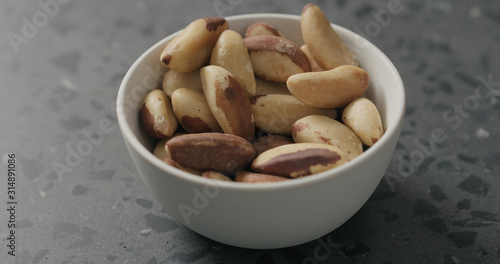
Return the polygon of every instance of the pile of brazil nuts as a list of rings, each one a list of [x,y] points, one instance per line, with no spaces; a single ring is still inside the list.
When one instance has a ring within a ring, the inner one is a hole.
[[[219,180],[255,183],[283,181],[314,174],[337,167],[355,158],[378,141],[384,133],[380,115],[374,103],[363,96],[369,85],[369,75],[359,64],[355,55],[341,40],[320,8],[312,3],[303,7],[301,18],[301,28],[304,45],[300,46],[289,40],[272,25],[261,22],[248,25],[244,36],[230,29],[226,20],[221,17],[210,17],[193,21],[165,46],[159,60],[170,69],[165,73],[161,89],[154,89],[145,96],[140,112],[140,120],[145,132],[158,140],[152,154],[166,163],[177,168],[202,177]]]

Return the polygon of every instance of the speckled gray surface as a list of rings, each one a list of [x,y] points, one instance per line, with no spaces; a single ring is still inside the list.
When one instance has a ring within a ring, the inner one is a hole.
[[[0,185],[0,263],[258,263],[500,263],[500,77],[500,5],[498,1],[399,1],[401,11],[387,15],[389,1],[315,1],[333,22],[364,35],[389,56],[399,70],[406,86],[407,112],[400,140],[390,166],[378,189],[360,211],[341,227],[320,239],[295,247],[272,250],[252,250],[236,248],[211,241],[187,229],[169,217],[148,191],[139,176],[126,149],[117,124],[114,103],[121,80],[127,70],[143,51],[167,35],[180,29],[196,18],[212,16],[264,12],[299,14],[306,1],[252,1],[248,0],[180,1],[120,1],[22,0],[2,2],[0,9],[0,79],[2,83],[0,101],[0,150],[2,157]],[[15,257],[8,255],[9,219],[7,188],[8,154],[16,154],[16,198]],[[54,164],[66,166],[61,174],[61,166],[54,170]]]

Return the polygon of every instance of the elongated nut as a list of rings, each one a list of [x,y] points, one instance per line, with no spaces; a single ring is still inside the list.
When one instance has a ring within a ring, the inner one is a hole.
[[[366,98],[361,97],[357,99],[349,104],[344,110],[342,114],[342,119],[343,123],[353,131],[361,140],[365,145],[370,146],[374,144],[382,137],[383,133],[383,128],[381,118],[377,108],[373,102]]]
[[[142,125],[147,134],[159,139],[171,136],[176,130],[178,126],[178,123],[173,112],[170,100],[162,90],[158,89],[154,89],[148,93],[143,101],[140,112],[140,117]]]
[[[206,171],[200,176],[202,177],[216,180],[225,181],[233,181],[229,177],[219,172],[213,171]]]
[[[291,95],[275,94],[269,94],[267,95],[259,95],[251,98],[252,109],[256,126],[272,134],[290,135],[292,132],[292,124],[299,119],[309,115],[324,115],[335,119],[337,115],[336,109],[332,109],[320,108],[308,105],[301,102]]]
[[[307,46],[305,44],[300,47],[300,48],[308,58],[311,65],[311,71],[315,72],[318,71],[324,71],[325,69],[320,66],[312,56]]]
[[[177,119],[184,129],[189,133],[216,132],[223,132],[210,109],[203,93],[184,88],[180,88],[173,92],[171,99],[174,113]]]
[[[255,126],[250,101],[245,92],[239,83],[229,71],[219,66],[214,65],[210,65],[202,68],[200,72],[201,76],[204,93],[208,104],[214,116],[225,133],[236,135],[248,140],[253,140],[255,130]]]
[[[354,132],[353,132],[346,126],[342,123],[328,117],[317,115],[311,115],[298,120],[292,125],[292,134],[295,142],[300,143],[319,143],[331,145],[341,149],[346,153],[346,157],[348,161],[351,160],[363,152],[363,147],[361,142]]]
[[[256,94],[256,82],[251,60],[247,49],[240,34],[232,30],[225,30],[220,36],[216,43],[211,56],[210,64],[221,66],[231,72],[245,90],[248,96],[251,97]]]
[[[242,171],[235,176],[235,180],[236,182],[255,183],[266,183],[284,181],[291,180],[288,178],[273,175],[258,173],[250,172],[246,171]]]
[[[346,156],[344,152],[338,148],[330,145],[317,143],[297,143],[277,147],[269,150],[256,157],[252,163],[251,167],[256,172],[293,178],[311,175],[336,167],[346,162]]]
[[[311,67],[308,58],[296,44],[291,41],[281,37],[266,35],[261,35],[245,38],[244,42],[249,52],[255,74],[258,77],[271,81],[284,83],[292,74],[307,72],[311,71]]]
[[[170,154],[168,148],[166,144],[167,141],[176,136],[182,135],[186,133],[180,132],[176,133],[174,133],[171,137],[167,137],[162,139],[157,142],[153,150],[153,155],[158,158],[162,160],[163,160],[168,157],[170,157]]]
[[[180,88],[187,88],[195,91],[202,92],[203,90],[201,82],[200,73],[199,69],[191,72],[185,73],[180,73],[173,70],[170,70],[165,73],[162,83],[162,87],[167,96],[171,98],[173,92]]]
[[[255,149],[251,143],[244,139],[235,135],[218,133],[199,133],[197,134],[188,134],[175,137],[168,141],[167,144],[172,159],[180,165],[204,171],[212,170],[225,173],[232,173],[243,170],[251,161],[255,154]]]
[[[178,72],[184,73],[193,71],[200,68],[208,62],[213,48],[218,38],[222,32],[228,28],[228,23],[223,17],[210,17],[208,18],[198,19],[192,22],[185,28],[170,42],[166,46],[160,56],[161,61],[169,68]]]
[[[169,149],[168,151],[168,147],[166,144],[171,138],[182,134],[178,133],[177,133],[169,137],[165,138],[157,142],[153,151],[153,155],[161,160],[167,164],[179,169],[193,174],[199,175],[203,172],[197,170],[185,167],[177,163],[171,159]]]
[[[245,37],[248,37],[260,35],[271,35],[280,37],[284,36],[275,28],[269,24],[264,22],[255,22],[247,27],[247,29],[245,33]]]
[[[361,68],[355,66],[343,65],[331,70],[319,72],[315,72],[296,74],[290,77],[287,82],[287,86],[292,95],[304,103],[313,106],[327,108],[336,108],[345,106],[359,97],[365,92],[369,85],[369,76],[367,72]]]
[[[256,84],[257,88],[256,91],[256,95],[273,94],[286,94],[290,95],[291,94],[287,87],[285,83],[281,83],[273,82],[258,78],[256,78]]]
[[[358,66],[359,64],[355,56],[343,42],[332,27],[324,13],[317,5],[312,4],[308,4],[304,6],[301,16],[301,28],[304,41],[311,53],[313,57],[322,68],[329,70],[342,65],[351,65]]]
[[[202,175],[202,171],[187,167],[183,166],[176,162],[170,157],[165,157],[167,158],[162,159],[165,163],[176,168],[192,174],[198,175]]]
[[[294,143],[292,139],[291,138],[280,135],[268,135],[259,138],[253,142],[253,146],[255,147],[257,156],[266,151],[273,148],[283,145],[290,144]]]

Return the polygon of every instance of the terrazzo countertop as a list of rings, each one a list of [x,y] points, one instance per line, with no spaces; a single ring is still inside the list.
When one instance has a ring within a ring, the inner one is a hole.
[[[273,250],[254,250],[237,248],[215,242],[196,234],[169,217],[145,186],[131,160],[118,127],[115,111],[115,100],[120,83],[128,68],[147,48],[196,19],[202,17],[274,12],[298,15],[307,1],[252,1],[248,0],[172,1],[120,1],[23,0],[2,2],[0,9],[0,58],[1,62],[0,131],[1,176],[0,181],[0,263],[148,263],[447,263],[500,263],[500,52],[500,3],[496,1],[412,1],[408,0],[368,1],[315,1],[333,22],[361,34],[385,52],[399,70],[406,87],[407,109],[401,137],[387,172],[374,194],[358,213],[338,229],[314,241],[293,247]],[[398,5],[397,12],[389,12],[389,5]]]

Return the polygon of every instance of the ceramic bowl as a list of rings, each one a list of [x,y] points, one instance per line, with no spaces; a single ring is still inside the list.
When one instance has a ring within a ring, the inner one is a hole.
[[[141,128],[138,114],[142,100],[148,91],[160,87],[163,74],[167,70],[160,62],[160,54],[167,43],[173,39],[179,32],[174,33],[160,41],[142,54],[128,71],[121,84],[117,98],[117,116],[123,137],[135,165],[144,182],[158,202],[165,208],[169,215],[192,230],[210,239],[226,244],[245,248],[266,249],[293,246],[316,239],[336,229],[356,213],[370,197],[383,177],[394,152],[399,136],[404,115],[405,105],[404,87],[398,71],[387,57],[371,43],[349,30],[332,24],[339,35],[357,56],[361,65],[370,75],[370,84],[365,96],[373,101],[379,109],[384,127],[385,133],[379,141],[360,156],[341,166],[318,174],[289,181],[265,184],[254,184],[216,181],[200,177],[174,168],[164,163],[151,154],[156,141],[145,134]],[[230,29],[244,34],[247,26],[254,22],[263,21],[275,26],[282,34],[299,45],[303,44],[300,27],[300,16],[280,14],[250,14],[227,17]]]

